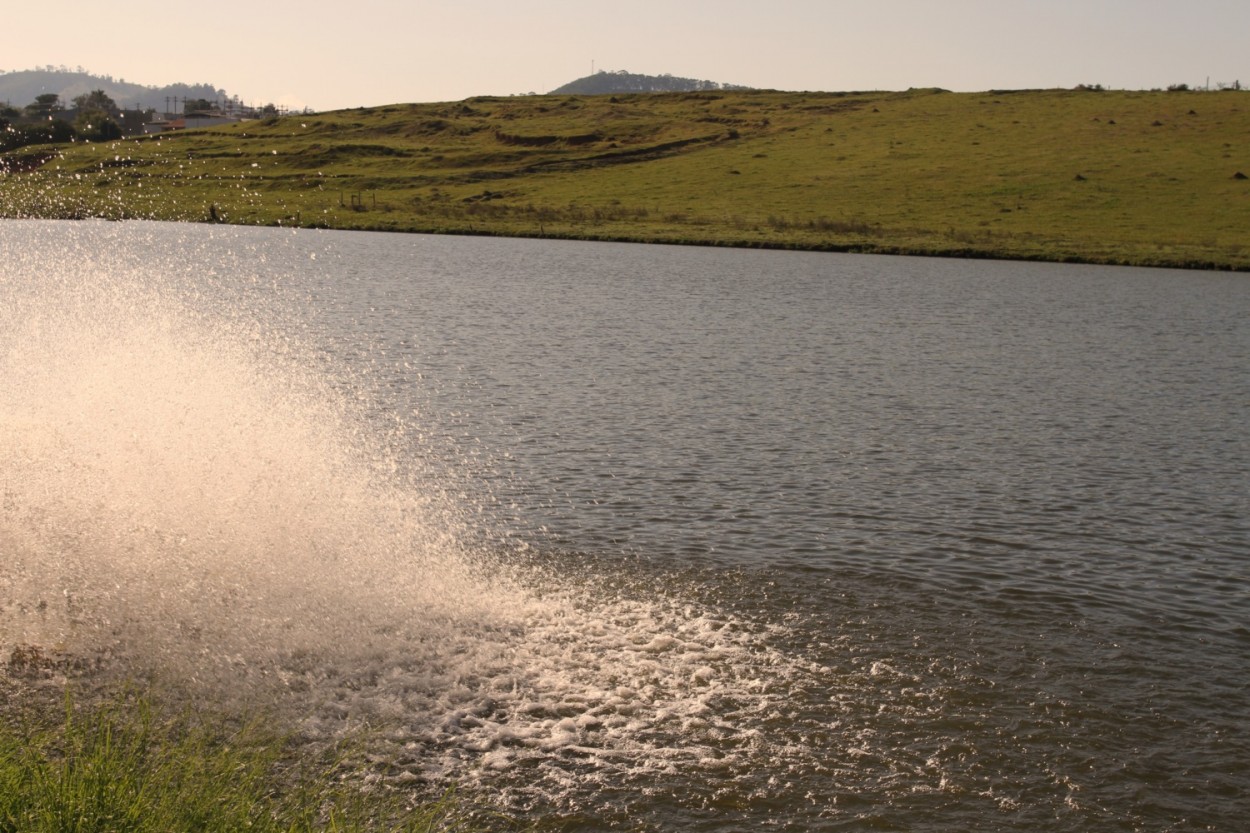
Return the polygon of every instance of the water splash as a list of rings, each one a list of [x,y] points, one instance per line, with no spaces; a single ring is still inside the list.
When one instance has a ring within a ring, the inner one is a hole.
[[[286,715],[312,743],[330,742],[367,724],[385,776],[397,784],[453,779],[470,784],[521,773],[504,791],[517,806],[585,793],[570,789],[571,781],[624,784],[684,770],[732,770],[764,746],[754,720],[783,697],[784,662],[748,621],[613,578],[580,575],[574,562],[525,565],[469,544],[471,509],[440,486],[444,463],[411,459],[413,426],[400,422],[385,432],[369,414],[368,381],[335,364],[301,332],[297,295],[248,277],[246,248],[229,235],[155,258],[134,229],[35,223],[10,225],[2,238],[4,306],[0,314],[0,464],[3,510],[0,514],[0,647],[6,656],[30,650],[88,660],[100,673],[157,675],[195,697],[252,702]]]
[[[215,314],[211,306],[228,300],[207,274],[191,285],[187,274],[162,274],[163,267],[115,263],[102,270],[99,258],[74,250],[58,252],[54,265],[30,259],[6,270],[7,304],[0,324],[5,385],[0,452],[4,474],[4,532],[19,607],[41,612],[11,624],[19,640],[51,641],[73,651],[132,653],[136,645],[168,662],[234,662],[237,657],[354,642],[373,614],[384,620],[400,609],[437,610],[473,604],[455,553],[455,520],[435,507],[434,492],[389,478],[388,454],[360,433],[346,399],[304,368],[285,333],[264,330],[265,319]],[[209,647],[190,652],[188,639]]]

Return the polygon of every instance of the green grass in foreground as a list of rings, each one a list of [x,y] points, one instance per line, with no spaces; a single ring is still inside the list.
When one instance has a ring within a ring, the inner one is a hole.
[[[480,819],[474,820],[455,798],[447,796],[410,807],[409,799],[396,793],[366,793],[350,779],[339,778],[331,767],[320,773],[304,771],[290,761],[283,742],[254,726],[237,729],[210,726],[189,717],[173,720],[160,718],[145,699],[124,696],[86,711],[66,705],[63,720],[53,723],[8,715],[0,725],[0,833],[130,833],[192,831],[207,833],[332,831],[339,833],[382,831],[468,833],[488,828]],[[501,818],[494,827],[517,828]]]
[[[726,92],[584,96],[480,97],[457,103],[413,104],[295,116],[109,143],[26,149],[10,158],[0,180],[0,216],[137,218],[390,231],[482,234],[1027,259],[1250,270],[1250,93],[1093,91],[1082,89],[953,93],[937,90],[856,93]]]

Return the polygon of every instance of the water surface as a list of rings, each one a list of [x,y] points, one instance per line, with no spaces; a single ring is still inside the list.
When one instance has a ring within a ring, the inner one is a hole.
[[[0,229],[9,306],[4,337],[8,478],[4,538],[22,555],[6,576],[8,633],[34,639],[32,579],[59,581],[91,604],[49,627],[66,644],[159,645],[168,663],[216,685],[233,674],[291,711],[313,745],[368,725],[377,777],[409,790],[454,780],[513,809],[565,817],[572,826],[682,829],[1233,830],[1249,810],[1249,668],[1250,285],[1244,276],[1179,271],[511,240],[137,225],[10,223]],[[93,564],[139,576],[131,592],[81,588]],[[81,388],[87,365],[107,384]]]

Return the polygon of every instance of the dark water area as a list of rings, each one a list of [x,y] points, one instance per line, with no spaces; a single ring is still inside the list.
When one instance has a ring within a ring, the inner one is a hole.
[[[264,695],[288,706],[312,745],[367,724],[378,779],[400,789],[454,781],[517,812],[564,819],[572,829],[835,830],[1237,830],[1250,809],[1250,281],[1239,274],[538,241],[136,225],[13,223],[0,227],[4,335],[6,508],[0,541],[19,556],[0,578],[0,647],[35,640],[27,594],[52,561],[69,589],[95,564],[162,566],[145,595],[108,590],[51,630],[59,644],[97,650],[101,622],[132,621],[124,637],[196,676],[282,680]],[[152,333],[142,345],[125,344],[107,385],[62,397],[118,336],[74,304],[88,284],[123,313],[156,298],[120,331]],[[230,627],[213,628],[224,612],[177,588],[213,588],[238,601]],[[104,443],[99,419],[75,421],[97,401],[100,415],[135,410]],[[126,387],[154,355],[167,356],[168,374]],[[85,478],[96,496],[85,508],[60,495]],[[52,355],[92,331],[87,358]],[[167,623],[198,629],[194,651]]]

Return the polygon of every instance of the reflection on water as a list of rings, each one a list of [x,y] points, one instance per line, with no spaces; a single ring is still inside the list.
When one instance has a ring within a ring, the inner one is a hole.
[[[0,517],[0,648],[37,644],[129,672],[171,674],[193,696],[270,704],[313,746],[363,736],[375,778],[405,790],[455,781],[511,808],[555,814],[584,829],[643,824],[672,829],[1229,829],[1247,810],[1248,627],[1246,485],[1250,480],[1250,285],[1239,275],[585,244],[115,224],[8,223],[0,227],[3,513]]]

